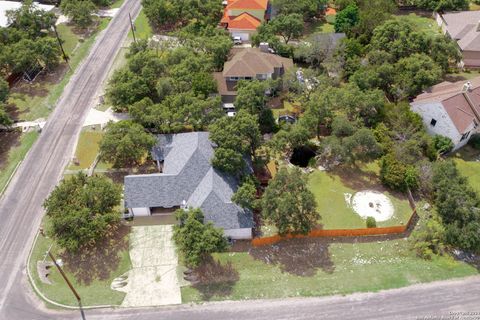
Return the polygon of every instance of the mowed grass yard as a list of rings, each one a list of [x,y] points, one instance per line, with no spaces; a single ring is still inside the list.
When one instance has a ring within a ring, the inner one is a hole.
[[[454,160],[460,173],[467,178],[471,186],[475,190],[480,194],[480,151],[473,148],[468,145],[453,153],[451,156]]]
[[[415,257],[408,249],[407,240],[374,241],[369,243],[329,243],[321,239],[303,241],[295,239],[283,242],[274,246],[252,248],[250,252],[214,254],[223,265],[231,264],[231,268],[227,269],[231,279],[228,283],[215,280],[210,284],[182,287],[182,298],[184,303],[208,300],[233,300],[294,297],[299,296],[317,296],[382,290],[401,287],[423,282],[428,282],[478,274],[477,269],[462,262],[458,262],[448,257],[436,257],[429,261]]]
[[[20,137],[18,144],[9,150],[6,159],[5,163],[0,166],[0,193],[3,191],[10,177],[16,168],[20,161],[22,161],[27,153],[40,134],[36,131],[31,132],[23,133]]]
[[[331,172],[316,170],[309,174],[309,188],[314,195],[317,203],[317,209],[321,216],[321,223],[324,229],[341,229],[366,228],[366,221],[357,214],[353,210],[347,203],[345,196],[346,194],[355,195],[356,192],[367,190],[373,190],[381,192],[387,196],[391,201],[395,210],[392,218],[383,222],[377,222],[377,226],[382,227],[388,226],[403,225],[407,223],[412,213],[412,210],[405,196],[393,194],[381,186],[378,174],[379,169],[377,163],[370,163],[359,168],[345,169],[336,169]]]
[[[103,137],[104,133],[98,125],[93,127],[86,127],[81,131],[75,152],[75,156],[78,161],[79,165],[71,164],[68,168],[68,170],[77,170],[88,169],[92,165],[96,158],[99,152],[100,143]],[[107,169],[112,168],[110,164],[100,161],[95,168],[100,169]]]
[[[438,26],[435,20],[432,18],[421,16],[414,13],[411,13],[407,15],[399,15],[395,16],[396,19],[404,21],[408,23],[415,31],[420,32],[424,32],[430,35],[436,35],[441,34],[441,30]]]
[[[139,14],[134,23],[135,27],[135,34],[137,38],[142,39],[148,39],[153,35],[153,31],[144,12],[143,8]],[[133,36],[131,31],[130,30],[128,37],[133,39]]]
[[[81,297],[83,306],[114,305],[120,305],[123,300],[125,293],[110,289],[113,279],[123,274],[131,269],[131,265],[128,248],[128,228],[123,228],[118,234],[116,238],[108,244],[100,245],[98,250],[94,252],[90,256],[70,258],[63,255],[61,249],[56,245],[51,246],[53,242],[51,238],[46,238],[39,235],[32,251],[29,268],[35,284],[44,295],[55,302],[71,306],[77,306],[76,300],[72,293],[54,265],[50,268],[51,272],[48,278],[53,284],[47,284],[42,282],[37,271],[37,261],[52,261],[49,257],[45,255],[50,247],[56,259],[62,259],[64,265],[63,269],[69,279]],[[43,223],[47,223],[46,217]]]

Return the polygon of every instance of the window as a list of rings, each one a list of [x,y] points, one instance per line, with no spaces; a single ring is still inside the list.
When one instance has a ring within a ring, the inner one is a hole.
[[[431,122],[430,123],[431,126],[435,126],[437,122],[438,121],[432,118]]]
[[[468,132],[463,134],[460,140],[461,141],[462,141],[468,138],[468,137],[470,133],[470,131]]]

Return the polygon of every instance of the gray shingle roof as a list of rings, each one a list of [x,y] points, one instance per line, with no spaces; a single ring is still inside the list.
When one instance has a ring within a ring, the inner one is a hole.
[[[188,206],[202,209],[207,221],[211,221],[217,226],[225,229],[248,228],[253,227],[253,220],[251,212],[242,208],[231,202],[231,198],[238,186],[236,179],[213,168],[210,161],[214,154],[213,143],[209,140],[207,132],[194,132],[189,133],[161,135],[157,136],[158,142],[152,151],[153,158],[160,161],[164,161],[163,173],[142,175],[130,175],[125,177],[125,207],[129,208],[152,207],[167,207],[180,206],[184,199]]]

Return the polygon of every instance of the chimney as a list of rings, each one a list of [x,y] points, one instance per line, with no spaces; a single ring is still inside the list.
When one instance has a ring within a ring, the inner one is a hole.
[[[463,85],[462,92],[467,92],[471,90],[472,86],[470,81],[467,82]]]
[[[259,46],[261,52],[268,53],[269,53],[269,44],[266,42],[261,42]]]
[[[480,20],[477,24],[476,31],[479,32],[480,32]]]

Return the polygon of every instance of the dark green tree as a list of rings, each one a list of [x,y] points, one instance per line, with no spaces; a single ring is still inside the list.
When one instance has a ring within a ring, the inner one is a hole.
[[[94,3],[90,0],[62,0],[61,4],[61,8],[64,14],[71,18],[74,23],[81,28],[86,28],[92,24],[93,20],[93,14],[97,8]]]
[[[302,34],[304,29],[304,25],[303,18],[300,14],[296,13],[285,15],[280,15],[276,17],[270,23],[274,33],[281,36],[286,44],[292,39],[299,38]]]
[[[359,11],[357,5],[351,4],[344,9],[339,12],[336,16],[334,26],[335,32],[339,33],[340,32],[346,33],[350,32],[353,27],[358,23],[359,19]]]
[[[317,225],[320,216],[316,209],[316,205],[314,196],[307,186],[307,179],[299,168],[294,168],[290,170],[282,167],[277,173],[274,179],[271,180],[262,197],[260,205],[263,218],[268,220],[276,226],[280,235],[285,235],[290,233],[297,234],[307,234]]]
[[[96,176],[88,177],[82,173],[78,174],[62,181],[51,193],[44,203],[44,207],[49,218],[47,233],[56,240],[56,244],[69,251],[74,252],[94,246],[96,242],[113,233],[118,227],[120,214],[116,209],[119,205],[121,198],[121,187],[112,183],[108,178],[101,176]]]
[[[157,139],[150,134],[145,132],[144,128],[138,124],[128,120],[124,120],[116,123],[111,123],[107,126],[105,134],[100,144],[100,157],[104,160],[112,163],[114,167],[125,167],[142,164],[148,155],[148,153],[155,144]]]
[[[177,211],[176,215],[179,220],[179,225],[174,226],[174,240],[184,259],[187,266],[193,268],[197,267],[214,252],[221,252],[226,250],[228,245],[221,229],[215,228],[211,222],[205,223],[204,220],[204,215],[200,209],[191,209],[187,211],[183,210]]]

